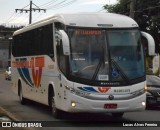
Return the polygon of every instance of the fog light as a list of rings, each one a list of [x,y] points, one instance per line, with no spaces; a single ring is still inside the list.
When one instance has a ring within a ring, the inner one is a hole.
[[[142,102],[142,105],[145,106],[146,104],[146,102]]]
[[[74,107],[76,107],[76,103],[75,102],[71,102],[71,106]]]

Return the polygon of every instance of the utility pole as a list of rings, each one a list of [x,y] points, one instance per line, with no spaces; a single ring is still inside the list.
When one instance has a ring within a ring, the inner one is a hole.
[[[135,15],[135,0],[130,0],[130,17],[134,19]]]
[[[29,13],[28,12],[30,13],[29,18],[29,24],[33,23],[32,22],[32,11],[35,11],[33,12],[37,11],[41,12],[39,11],[44,11],[45,14],[46,10],[47,9],[42,9],[40,8],[31,1],[33,0],[30,0],[30,8],[28,9],[23,9],[25,8],[21,9],[16,9],[15,8],[16,14],[19,10],[21,14],[23,12]],[[36,8],[33,8],[32,5],[36,6]]]
[[[29,24],[33,23],[32,22],[32,0],[30,0],[30,11],[29,12],[30,14],[29,17],[30,15],[29,20]]]

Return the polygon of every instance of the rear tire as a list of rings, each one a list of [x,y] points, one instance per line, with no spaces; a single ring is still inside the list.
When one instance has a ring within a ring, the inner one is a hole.
[[[26,103],[26,99],[23,97],[22,86],[20,82],[19,83],[19,87],[18,85],[19,89],[19,98],[22,105],[24,105]]]

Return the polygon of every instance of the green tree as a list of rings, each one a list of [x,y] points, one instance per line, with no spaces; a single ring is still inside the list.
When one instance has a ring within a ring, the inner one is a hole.
[[[140,30],[150,33],[153,36],[156,43],[156,52],[159,53],[160,53],[160,0],[134,0],[135,4],[134,14],[135,18],[134,16],[135,21],[139,24]],[[113,5],[105,5],[104,8],[105,10],[106,8],[107,12],[122,14],[129,16],[130,14],[130,4],[131,0],[117,0],[117,4]]]
[[[128,4],[129,0],[117,0],[117,4],[112,5],[108,5],[108,4],[104,6],[104,10],[105,8],[108,12],[112,13],[125,14],[125,15],[129,13],[128,10],[129,9]]]

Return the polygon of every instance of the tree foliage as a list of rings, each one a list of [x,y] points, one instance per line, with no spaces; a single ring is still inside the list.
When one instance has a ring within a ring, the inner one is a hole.
[[[134,0],[135,4],[134,13],[135,18],[134,16],[135,21],[139,24],[140,30],[150,33],[153,36],[156,43],[156,52],[159,53],[160,53],[160,0]],[[109,12],[114,13],[122,14],[130,16],[130,4],[131,0],[117,0],[117,4],[113,5],[105,5],[104,8],[105,9]]]

